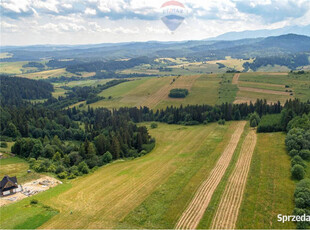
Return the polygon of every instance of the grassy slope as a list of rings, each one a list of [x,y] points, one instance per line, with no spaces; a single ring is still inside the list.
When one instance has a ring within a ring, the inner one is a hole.
[[[295,225],[290,222],[284,224],[277,222],[277,214],[290,215],[294,207],[293,196],[295,185],[290,176],[290,159],[286,152],[285,146],[284,144],[285,134],[281,133],[272,133],[264,134],[262,133],[258,135],[257,147],[254,152],[251,167],[247,184],[237,223],[237,228],[248,229],[262,229],[269,228],[278,229],[289,228],[294,229]]]
[[[281,86],[275,85],[271,85],[273,84],[267,85],[262,85],[256,84],[252,82],[243,82],[239,81],[238,84],[239,86],[243,87],[247,87],[261,89],[272,90],[284,92],[287,90],[290,90],[290,88],[285,88],[283,87],[284,85],[280,87]]]
[[[188,96],[186,98],[182,99],[177,99],[167,98],[167,99],[160,102],[156,107],[158,109],[173,105],[174,106],[186,105],[191,104],[202,104],[215,105],[217,101],[217,98],[213,95],[217,95],[219,86],[220,79],[213,75],[203,75],[197,79],[193,85]]]
[[[136,80],[127,82],[126,82],[110,88],[106,90],[99,94],[99,96],[103,96],[107,98],[112,95],[112,99],[105,99],[92,104],[91,105],[91,106],[96,108],[97,107],[118,108],[124,106],[134,106],[135,102],[129,103],[122,103],[121,101],[124,97],[124,96],[132,91],[133,91],[140,85],[144,83],[150,79],[151,78],[144,78]]]
[[[3,207],[1,207],[0,214],[0,229],[31,229],[36,228],[40,226],[50,218],[58,213],[58,211],[54,209],[50,208],[43,203],[50,199],[58,195],[71,187],[71,184],[62,184],[47,191],[39,194],[33,197],[30,197]],[[35,205],[30,205],[30,201],[33,199],[39,200],[39,204]]]
[[[26,173],[29,168],[29,164],[24,160],[20,158],[16,157],[11,157],[9,158],[0,159],[0,178],[2,179],[3,176],[7,175],[12,176],[16,176],[17,178],[19,183],[23,183],[23,182],[38,178],[40,177],[39,174],[35,173],[36,172]]]
[[[167,190],[159,205],[160,211],[158,214],[163,218],[167,218],[164,226],[172,226],[181,212],[182,200],[190,199],[193,193],[193,188],[197,187],[205,177],[205,175],[212,167],[225,145],[219,146],[216,152],[212,153],[212,149],[217,147],[226,132],[227,126],[220,126],[213,124],[206,126],[185,127],[181,126],[160,124],[158,128],[151,131],[151,135],[155,137],[157,141],[155,149],[147,155],[141,158],[126,162],[119,161],[100,169],[93,174],[84,178],[80,178],[73,182],[73,188],[46,203],[60,210],[60,214],[56,216],[41,227],[44,228],[108,228],[115,227],[133,210],[137,207],[151,194],[161,189],[165,188],[172,190]],[[167,205],[169,200],[169,216],[165,215],[164,210],[161,205]],[[229,139],[229,135],[234,131],[229,128],[229,134],[225,134],[224,143]],[[124,223],[124,227],[132,224],[128,221],[128,225]],[[71,209],[73,212],[72,216],[70,213]],[[183,177],[183,181],[178,179]],[[142,226],[150,226],[146,224]],[[159,194],[166,190],[164,189]]]
[[[0,73],[11,74],[21,74],[22,72],[21,70],[23,65],[29,63],[26,61],[22,62],[1,62],[0,65]]]
[[[233,131],[233,126],[218,126],[209,136],[198,152],[190,152],[180,155],[181,158],[176,165],[178,167],[165,183],[159,187],[139,206],[128,215],[116,228],[162,228],[169,229],[173,228],[178,219],[182,213],[188,202],[190,202],[195,193],[195,192],[208,175],[214,166],[217,160],[226,146],[230,138]]]
[[[268,73],[247,73],[245,74],[241,74],[239,80],[243,81],[252,82],[256,82],[274,84],[285,84],[290,86],[290,89],[293,89],[294,95],[291,97],[295,97],[299,98],[304,101],[308,100],[310,97],[310,73],[298,75],[293,74],[285,75],[268,75]],[[260,98],[264,97],[271,100],[275,100],[276,99],[275,95],[250,95],[251,91],[249,94],[250,97],[255,97],[259,96]],[[280,100],[284,100],[286,96],[280,96]],[[286,98],[289,98],[288,95]],[[247,94],[243,95],[244,96]]]

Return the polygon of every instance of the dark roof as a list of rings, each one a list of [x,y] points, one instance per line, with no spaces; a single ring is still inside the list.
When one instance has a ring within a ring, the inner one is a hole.
[[[12,177],[10,177],[6,175],[5,177],[4,175],[4,177],[0,183],[0,189],[1,191],[4,187],[9,181],[15,184],[17,184],[17,180],[16,176]]]

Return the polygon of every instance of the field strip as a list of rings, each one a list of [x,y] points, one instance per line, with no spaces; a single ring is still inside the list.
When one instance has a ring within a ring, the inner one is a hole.
[[[271,94],[278,95],[290,95],[290,92],[286,92],[282,91],[284,92],[274,90],[260,89],[256,88],[244,87],[240,87],[239,85],[239,90],[242,91],[256,92],[259,93]]]
[[[176,229],[195,229],[198,225],[211,199],[214,192],[221,180],[229,164],[237,146],[240,138],[243,132],[246,122],[242,121],[237,123],[235,131],[232,136],[228,144],[215,166],[210,173],[209,177],[204,181],[198,189],[192,200],[186,209],[181,216],[179,220],[176,225]]]
[[[244,190],[246,185],[247,178],[251,163],[252,156],[255,148],[257,138],[256,135],[255,130],[251,130],[243,142],[240,155],[234,170],[231,175],[229,179],[222,197],[216,213],[214,217],[211,225],[211,229],[233,229],[235,228],[242,199]]]
[[[247,81],[239,81],[240,84],[243,84],[241,83],[246,84],[256,85],[263,86],[269,86],[274,87],[285,88],[285,85],[278,84],[264,83],[259,82]]]
[[[238,73],[239,74],[235,74],[232,80],[232,84],[236,84],[234,85],[238,84],[238,79],[239,81],[240,74]]]

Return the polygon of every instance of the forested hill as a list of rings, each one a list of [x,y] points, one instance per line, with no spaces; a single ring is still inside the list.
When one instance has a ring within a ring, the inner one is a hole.
[[[24,100],[29,100],[42,99],[51,98],[53,94],[51,94],[54,90],[53,85],[47,82],[34,80],[23,78],[15,77],[11,77],[4,75],[0,75],[0,96],[1,106],[10,105],[20,105],[24,103]]]
[[[174,42],[160,42],[156,41],[148,42],[139,42],[108,44],[89,45],[79,46],[48,46],[12,47],[2,47],[3,52],[7,52],[12,54],[13,58],[4,58],[0,60],[1,62],[10,61],[37,61],[46,58],[58,60],[63,59],[74,59],[74,62],[50,63],[51,64],[63,65],[61,68],[74,64],[76,60],[82,60],[88,62],[114,60],[120,58],[135,58],[145,56],[150,58],[165,57],[177,57],[196,58],[221,59],[230,56],[234,58],[253,58],[263,56],[291,54],[310,52],[310,37],[293,34],[284,35],[264,38],[248,39],[244,39],[232,41],[210,41],[210,40]],[[113,63],[117,68],[124,63]],[[125,64],[133,64],[129,62]]]

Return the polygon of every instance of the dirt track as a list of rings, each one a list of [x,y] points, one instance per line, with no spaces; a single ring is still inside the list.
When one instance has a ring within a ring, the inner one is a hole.
[[[232,84],[238,84],[238,79],[239,81],[240,74],[235,74],[232,80]]]
[[[242,91],[254,92],[261,93],[269,94],[280,95],[290,95],[290,92],[279,91],[273,90],[262,89],[256,88],[244,87],[240,87],[239,85],[239,90]]]
[[[250,167],[252,157],[256,143],[256,135],[255,130],[251,130],[243,142],[239,158],[237,162],[234,170],[231,175],[227,184],[216,213],[214,217],[212,222],[211,229],[233,229],[235,228],[242,199],[244,191],[246,184],[248,174]]]
[[[209,176],[201,185],[198,189],[192,200],[186,209],[181,216],[181,217],[177,223],[175,229],[195,229],[198,225],[205,211],[208,206],[214,192],[221,180],[230,162],[238,143],[245,126],[246,122],[242,121],[242,122],[237,123],[235,130],[229,142],[220,158],[211,172]]]

